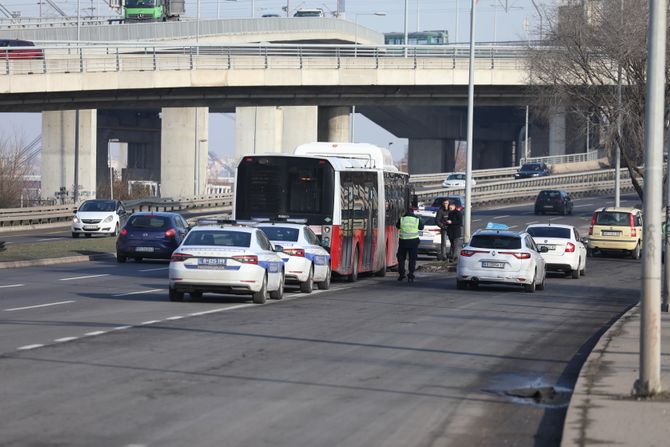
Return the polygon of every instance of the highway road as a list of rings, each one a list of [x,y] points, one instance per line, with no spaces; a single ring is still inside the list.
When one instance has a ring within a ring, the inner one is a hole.
[[[0,310],[3,335],[0,339],[0,398],[4,404],[0,433],[3,445],[200,446],[330,446],[555,445],[559,443],[567,401],[561,392],[569,393],[581,365],[600,331],[638,300],[640,262],[625,257],[589,258],[586,276],[576,280],[557,276],[549,277],[545,291],[528,294],[517,288],[481,287],[476,290],[456,290],[453,273],[419,273],[414,286],[397,282],[393,273],[384,278],[365,278],[355,284],[336,282],[331,290],[305,295],[293,290],[283,301],[257,306],[244,297],[204,296],[202,300],[173,303],[167,300],[167,265],[161,262],[116,264],[114,260],[0,271]],[[494,219],[521,229],[526,223],[549,220],[587,228],[592,210],[605,202],[600,198],[577,200],[574,216],[535,216],[528,204],[474,212],[475,227]],[[506,394],[514,389],[551,385],[559,391],[558,399],[540,403]]]

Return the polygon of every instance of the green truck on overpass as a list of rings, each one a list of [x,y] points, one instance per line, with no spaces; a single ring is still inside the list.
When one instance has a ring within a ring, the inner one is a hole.
[[[185,0],[126,0],[124,6],[124,18],[126,22],[147,21],[156,21],[179,20],[180,16],[185,12]]]

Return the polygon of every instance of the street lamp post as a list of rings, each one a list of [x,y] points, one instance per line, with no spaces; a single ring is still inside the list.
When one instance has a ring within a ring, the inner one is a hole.
[[[110,179],[110,199],[114,199],[113,192],[113,168],[112,164],[111,147],[111,143],[118,143],[119,139],[118,138],[108,139],[108,146],[107,144],[108,154],[108,163]]]
[[[471,210],[472,178],[473,139],[474,100],[474,70],[475,48],[475,21],[476,17],[475,10],[475,0],[471,0],[470,23],[470,47],[469,70],[468,95],[467,124],[467,143],[466,166],[465,203],[464,230],[464,242],[469,242],[471,233]]]
[[[407,57],[408,53],[407,44],[408,46],[408,0],[405,0],[404,5],[404,45],[405,47],[404,52],[404,56]]]

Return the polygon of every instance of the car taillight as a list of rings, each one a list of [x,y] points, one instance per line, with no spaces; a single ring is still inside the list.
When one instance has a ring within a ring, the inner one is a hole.
[[[575,245],[570,242],[569,241],[566,245],[566,247],[565,252],[570,253],[576,252],[575,251]]]
[[[593,213],[591,221],[591,226],[594,226],[596,222],[597,213]]]
[[[121,231],[121,235],[124,236],[126,236],[128,233],[127,229],[125,228],[124,227]]]
[[[190,254],[184,253],[174,253],[171,257],[171,262],[182,262],[188,259],[194,257]]]
[[[631,214],[629,215],[630,219],[630,229],[631,237],[636,237],[636,231],[634,218],[633,214]]]
[[[477,253],[486,253],[486,251],[474,250],[462,249],[459,256],[470,257]]]
[[[530,259],[531,256],[530,253],[524,252],[500,252],[501,255],[511,255],[518,259]]]
[[[591,236],[593,235],[593,226],[590,226],[589,229],[588,233],[590,237]]]
[[[284,248],[283,252],[291,256],[295,256],[304,257],[305,253],[304,249],[296,248]]]
[[[173,238],[175,237],[177,233],[176,234],[176,229],[172,228],[165,231],[165,236],[169,238]]]
[[[256,264],[258,264],[258,257],[255,255],[240,255],[236,256],[233,256],[233,259],[241,263]]]

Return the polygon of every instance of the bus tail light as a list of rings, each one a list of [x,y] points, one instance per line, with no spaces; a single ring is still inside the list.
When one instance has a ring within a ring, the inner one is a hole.
[[[291,256],[295,256],[304,257],[305,253],[304,249],[298,248],[284,248],[283,252]]]
[[[231,257],[235,260],[241,263],[254,264],[258,264],[258,257],[255,255],[238,255]]]

